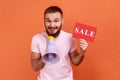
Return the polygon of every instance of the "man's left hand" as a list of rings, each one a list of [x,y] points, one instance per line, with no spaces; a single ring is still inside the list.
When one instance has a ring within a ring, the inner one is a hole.
[[[82,51],[86,51],[86,50],[88,46],[88,44],[86,40],[84,39],[80,39],[80,47]]]

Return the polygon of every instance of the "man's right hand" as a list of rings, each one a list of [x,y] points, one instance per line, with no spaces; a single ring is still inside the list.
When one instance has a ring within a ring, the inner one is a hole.
[[[37,71],[43,68],[45,64],[42,60],[42,58],[40,54],[41,53],[37,53],[31,52],[31,63],[33,70]]]

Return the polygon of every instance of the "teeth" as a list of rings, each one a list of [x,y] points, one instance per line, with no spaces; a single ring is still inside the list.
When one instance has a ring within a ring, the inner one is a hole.
[[[54,28],[49,28],[50,31],[54,31],[56,29]]]
[[[48,27],[48,29],[57,29],[57,27]]]

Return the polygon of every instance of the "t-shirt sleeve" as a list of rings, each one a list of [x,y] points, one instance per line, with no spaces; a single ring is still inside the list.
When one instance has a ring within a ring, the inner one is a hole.
[[[76,48],[76,43],[74,38],[71,38],[71,45],[70,52],[73,52]]]
[[[36,53],[40,53],[38,44],[37,37],[35,36],[33,36],[31,44],[31,51]]]

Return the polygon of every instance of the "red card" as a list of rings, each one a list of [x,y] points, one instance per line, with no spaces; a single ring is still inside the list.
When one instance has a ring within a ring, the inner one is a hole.
[[[94,40],[96,33],[97,28],[87,25],[78,23],[76,23],[75,26],[73,33],[73,37],[78,38],[84,39],[91,42],[94,42]]]

